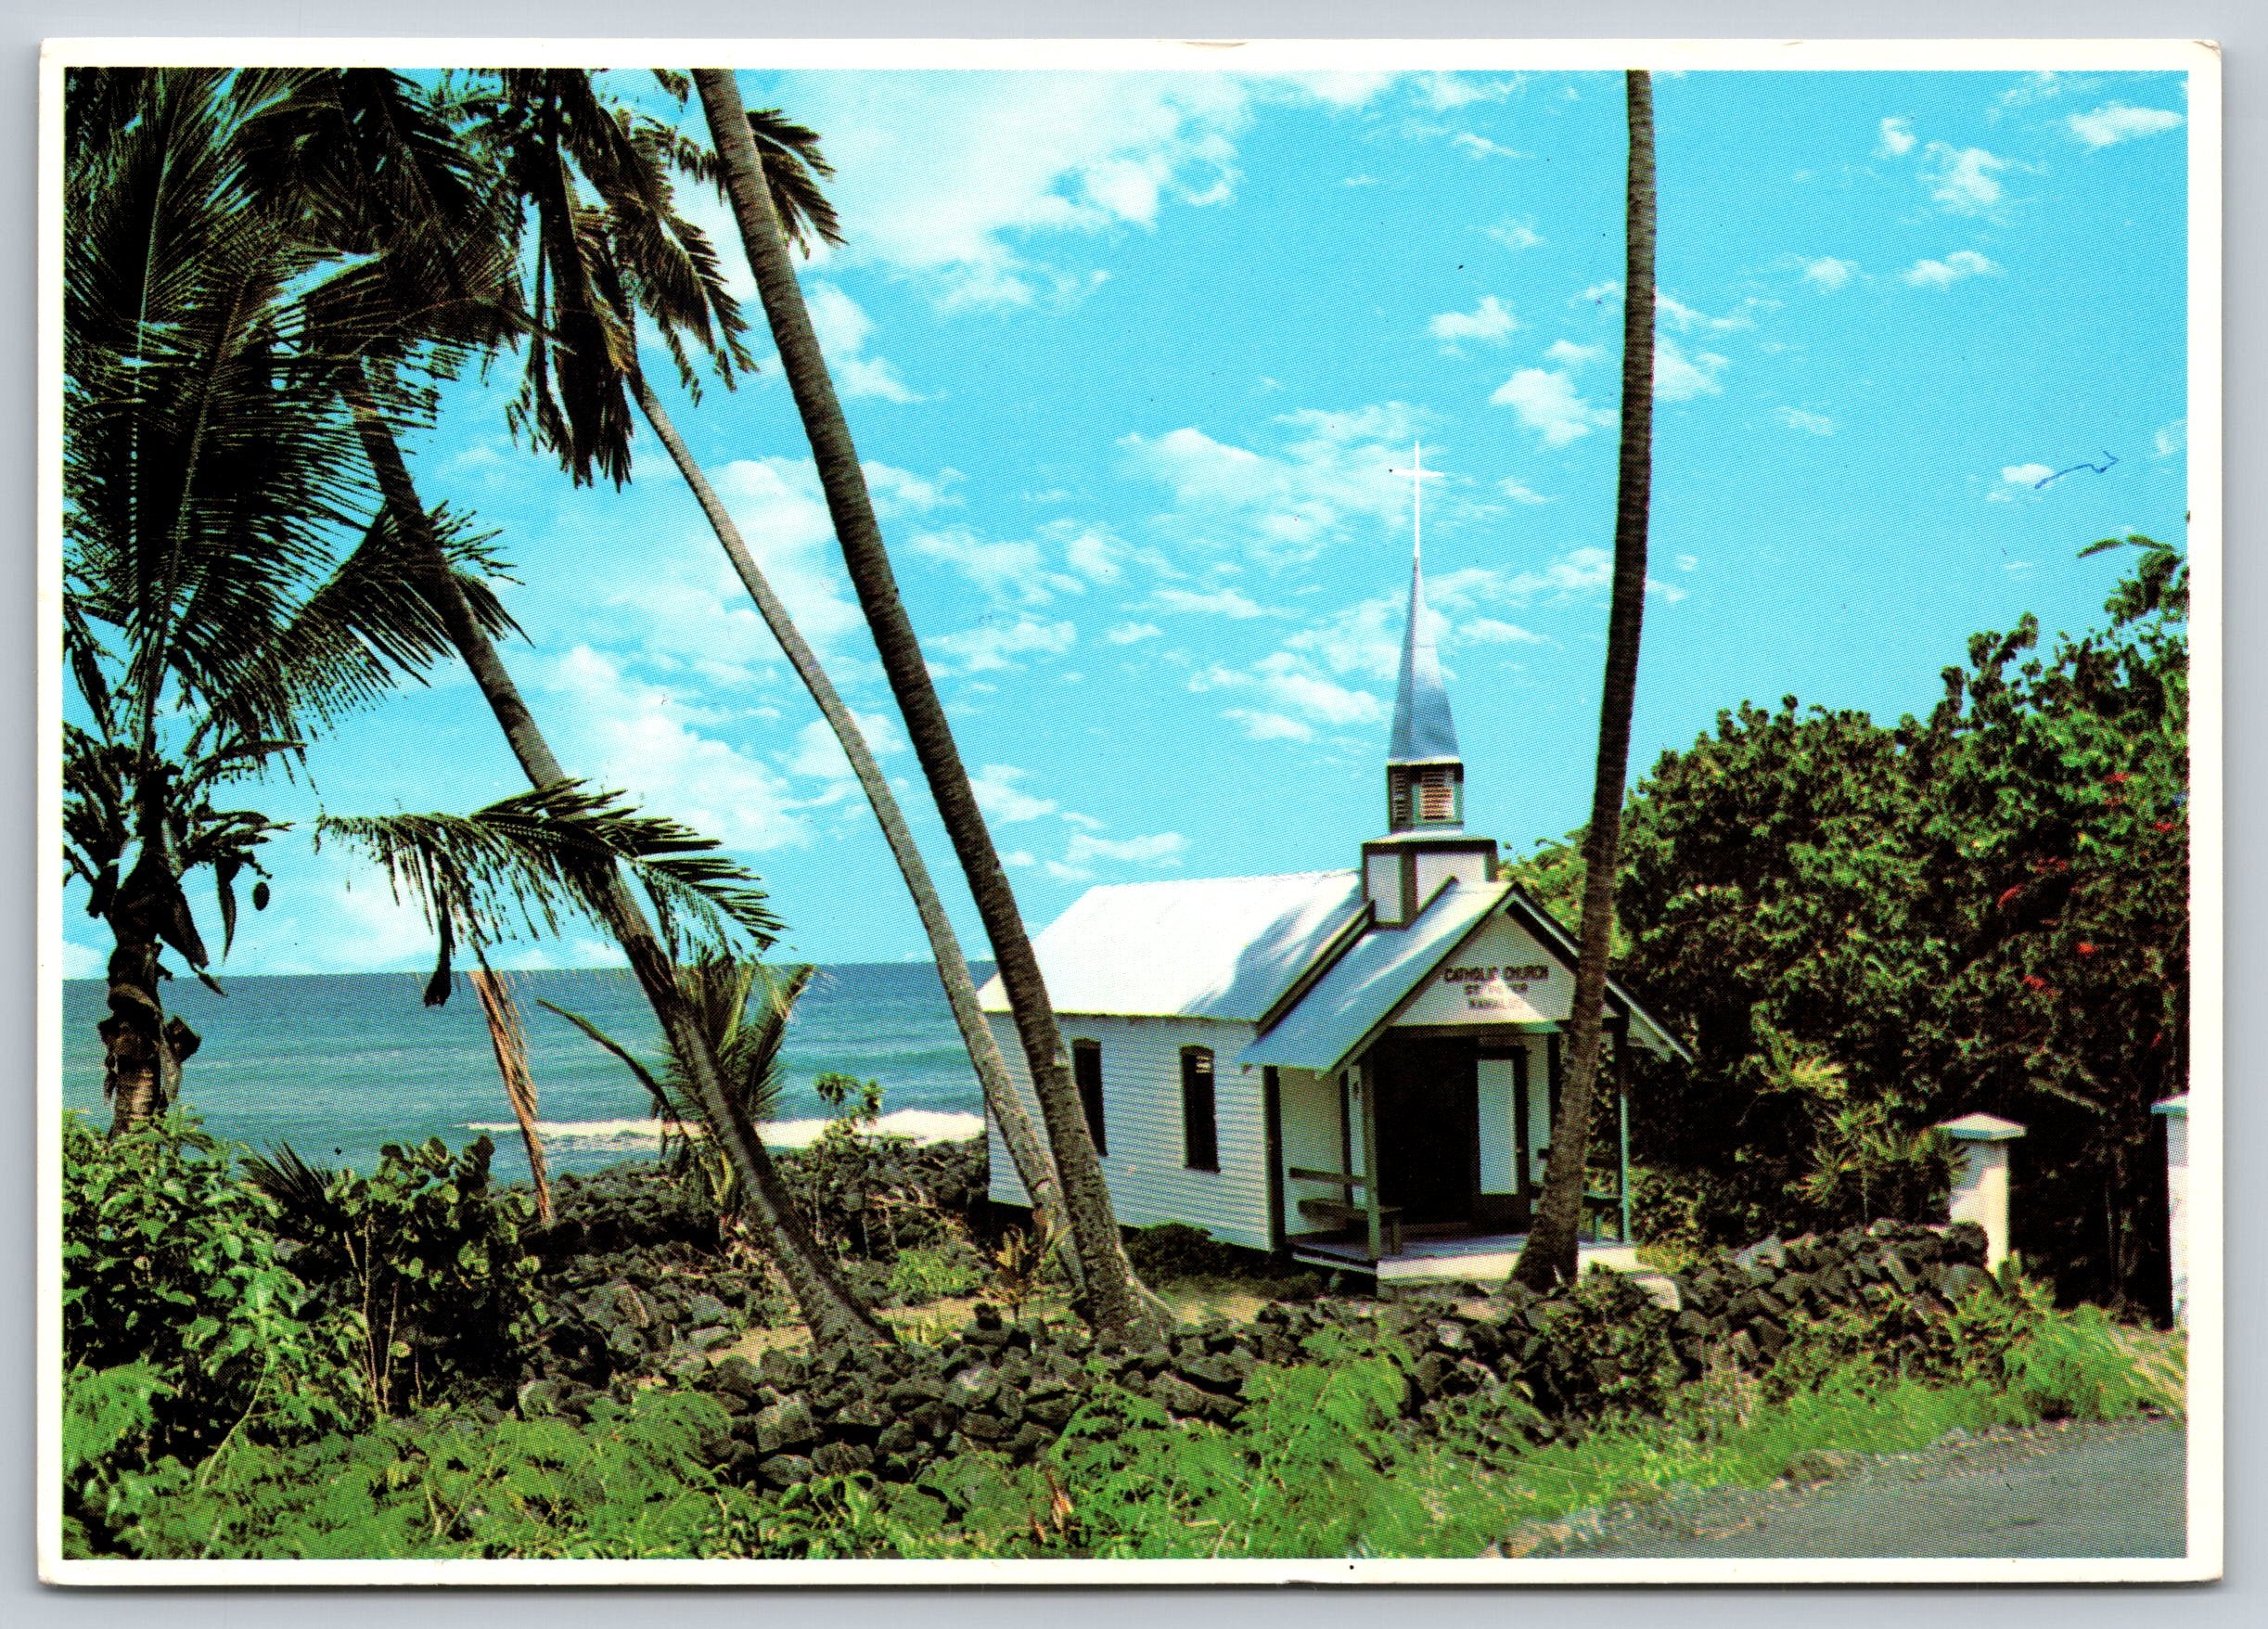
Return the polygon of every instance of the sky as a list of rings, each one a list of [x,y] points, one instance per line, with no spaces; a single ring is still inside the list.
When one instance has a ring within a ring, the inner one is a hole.
[[[1518,855],[1582,822],[1593,768],[1615,498],[1626,125],[1620,75],[744,72],[743,95],[822,132],[847,242],[802,265],[804,289],[868,473],[905,600],[1033,930],[1094,884],[1350,866],[1385,823],[1383,763],[1411,548],[1411,447],[1425,446],[1425,567],[1467,766],[1467,825]],[[1632,778],[1743,700],[1926,712],[1972,633],[2036,613],[2048,633],[2096,626],[2121,558],[2074,557],[2105,535],[2185,536],[2185,96],[2181,74],[1693,72],[1655,78],[1659,186],[1657,411],[1649,579]],[[579,488],[506,431],[507,365],[455,384],[411,457],[424,497],[475,515],[516,569],[504,596],[530,637],[505,654],[569,770],[699,827],[759,873],[787,927],[778,956],[828,962],[926,957],[920,928],[850,772],[650,436],[625,490]],[[316,744],[306,782],[261,789],[266,810],[299,826],[269,849],[275,903],[242,918],[224,975],[429,966],[431,935],[365,863],[306,839],[315,811],[469,810],[524,786],[469,681],[442,671]],[[673,411],[759,558],[882,752],[973,956],[986,954],[840,567],[800,427],[766,343],[762,373]],[[618,960],[595,930],[504,949],[500,966],[590,966]],[[101,930],[67,893],[67,972],[99,972]],[[754,306],[727,214],[707,198],[695,203]]]

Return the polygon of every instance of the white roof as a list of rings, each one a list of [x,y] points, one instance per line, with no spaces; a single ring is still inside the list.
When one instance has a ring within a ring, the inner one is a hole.
[[[1956,1140],[1992,1142],[2009,1141],[2026,1135],[2026,1128],[2021,1124],[1980,1110],[1940,1124],[1936,1127]]]
[[[1370,930],[1360,938],[1274,1028],[1245,1049],[1238,1061],[1327,1071],[1340,1065],[1480,924],[1511,890],[1505,882],[1465,885],[1452,878],[1405,928]]]
[[[1365,906],[1355,871],[1337,870],[1230,879],[1160,881],[1092,887],[1035,939],[1034,946],[1054,1007],[1063,1014],[1199,1017],[1258,1022],[1280,995],[1359,917]],[[980,1005],[990,1012],[1008,1010],[997,976],[980,992]]]

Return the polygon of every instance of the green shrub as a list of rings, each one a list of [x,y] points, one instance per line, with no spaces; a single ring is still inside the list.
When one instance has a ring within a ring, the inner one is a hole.
[[[294,1446],[234,1444],[198,1474],[172,1460],[138,1486],[124,1548],[137,1557],[306,1558],[673,1557],[714,1554],[749,1496],[723,1485],[703,1463],[703,1450],[729,1427],[729,1418],[711,1399],[690,1392],[659,1391],[626,1404],[602,1398],[591,1405],[587,1425],[555,1417],[490,1420],[453,1411],[381,1421],[369,1431]]]
[[[1388,1341],[1362,1349],[1340,1338],[1316,1350],[1317,1363],[1260,1366],[1243,1389],[1247,1405],[1235,1429],[1174,1421],[1157,1405],[1117,1389],[1106,1390],[1075,1417],[1047,1460],[1066,1505],[1058,1519],[1066,1540],[1083,1553],[1105,1558],[1336,1556],[1416,1553],[1436,1519],[1424,1500],[1394,1473],[1403,1451],[1394,1430],[1408,1394],[1408,1354]]]
[[[891,1293],[905,1306],[919,1306],[940,1298],[964,1296],[975,1290],[983,1280],[982,1265],[973,1248],[959,1240],[949,1246],[899,1250],[891,1266],[889,1280]]]
[[[277,1230],[296,1243],[291,1266],[353,1330],[356,1370],[368,1405],[378,1413],[405,1413],[448,1400],[506,1396],[519,1376],[543,1311],[534,1294],[537,1260],[523,1253],[520,1234],[532,1211],[525,1194],[490,1188],[491,1141],[484,1135],[454,1157],[438,1137],[417,1147],[386,1146],[374,1175],[310,1166],[286,1146],[270,1160],[246,1159],[249,1176],[275,1204]]]
[[[2010,1344],[2001,1364],[2003,1388],[2021,1417],[2101,1420],[2125,1417],[2144,1409],[2176,1415],[2185,1410],[2185,1354],[2178,1338],[2162,1342],[2159,1353],[2145,1352],[2136,1332],[2120,1328],[2098,1306],[2085,1305],[2049,1312]]]
[[[232,1148],[203,1134],[193,1120],[175,1115],[114,1137],[102,1136],[76,1113],[66,1115],[63,1129],[63,1357],[76,1384],[92,1387],[101,1374],[132,1369],[140,1375],[147,1417],[115,1436],[93,1459],[199,1458],[234,1431],[286,1435],[328,1429],[356,1416],[344,1325],[314,1305],[301,1280],[281,1263],[272,1229],[277,1207],[235,1175]],[[89,1392],[79,1400],[89,1418],[117,1418],[114,1396]]]

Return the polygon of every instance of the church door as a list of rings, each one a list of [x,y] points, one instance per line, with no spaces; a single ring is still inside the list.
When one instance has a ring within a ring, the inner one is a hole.
[[[1381,1202],[1401,1209],[1404,1226],[1473,1222],[1480,1186],[1476,1044],[1465,1037],[1390,1037],[1372,1053]]]

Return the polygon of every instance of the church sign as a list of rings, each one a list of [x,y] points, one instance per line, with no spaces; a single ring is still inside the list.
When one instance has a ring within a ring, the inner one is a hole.
[[[1396,1020],[1401,1025],[1448,1025],[1474,1023],[1565,1021],[1570,1009],[1571,980],[1556,957],[1516,922],[1501,915],[1491,919],[1442,967]]]

